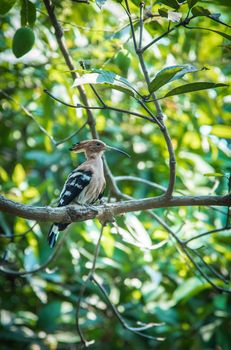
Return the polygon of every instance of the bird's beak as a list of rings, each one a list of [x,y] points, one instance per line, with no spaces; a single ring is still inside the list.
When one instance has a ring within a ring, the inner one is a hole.
[[[117,148],[109,146],[108,145],[106,150],[110,151],[111,150],[117,151],[117,152],[121,153],[130,158],[130,155],[124,151],[121,150]]]

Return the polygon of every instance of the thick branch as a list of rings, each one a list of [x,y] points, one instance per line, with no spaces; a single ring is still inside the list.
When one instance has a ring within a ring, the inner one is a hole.
[[[112,216],[114,216],[129,212],[158,208],[186,206],[231,206],[231,195],[221,196],[175,196],[171,198],[166,198],[166,196],[153,197],[136,200],[131,200],[100,205],[96,207],[98,214],[95,210],[77,205],[72,205],[64,207],[54,208],[48,206],[46,207],[37,207],[21,204],[8,199],[1,195],[0,196],[0,211],[28,219],[44,222],[60,222],[67,223],[79,221],[83,221],[97,217],[102,219],[105,215],[107,217],[109,210]]]

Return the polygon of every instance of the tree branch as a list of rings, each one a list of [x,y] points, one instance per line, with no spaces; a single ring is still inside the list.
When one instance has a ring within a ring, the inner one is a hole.
[[[143,337],[154,340],[158,341],[162,341],[166,339],[165,338],[159,337],[154,337],[141,332],[143,332],[143,331],[157,326],[161,326],[165,324],[163,323],[150,323],[143,325],[139,327],[133,327],[128,325],[127,323],[120,314],[116,307],[115,306],[110,300],[106,290],[102,284],[100,284],[100,283],[94,275],[92,275],[91,279],[99,289],[103,295],[106,300],[108,305],[110,306],[112,311],[118,320],[126,330],[127,330],[140,335]]]
[[[57,222],[68,223],[93,219],[94,217],[101,218],[108,215],[108,211],[110,211],[111,215],[115,216],[129,212],[158,208],[186,206],[231,206],[231,195],[219,196],[173,196],[172,198],[168,198],[164,195],[156,197],[146,198],[135,200],[131,200],[100,205],[94,207],[97,209],[98,213],[90,208],[77,205],[71,205],[64,207],[53,208],[48,206],[44,207],[37,207],[21,204],[6,198],[2,195],[0,195],[0,211],[28,219],[44,222]]]
[[[116,182],[123,181],[129,181],[142,183],[154,188],[158,189],[164,192],[166,192],[167,189],[163,186],[151,181],[141,178],[133,176],[117,176],[113,178]]]
[[[80,314],[82,299],[83,297],[89,281],[91,280],[95,272],[96,267],[96,263],[99,252],[101,239],[102,237],[105,225],[104,223],[101,228],[99,236],[97,241],[95,250],[93,258],[92,267],[88,274],[88,275],[86,279],[82,285],[79,293],[79,297],[77,303],[76,317],[76,321],[77,331],[80,337],[81,341],[84,346],[88,346],[88,345],[92,344],[93,341],[90,341],[90,342],[86,340],[82,332],[79,321],[80,319]]]
[[[46,89],[43,91],[50,96],[53,99],[68,107],[77,109],[96,110],[109,110],[116,111],[118,112],[136,116],[152,122],[153,122],[153,119],[147,116],[140,113],[124,109],[115,107],[114,106],[110,106],[103,104],[103,106],[89,106],[81,104],[72,105],[72,104],[67,103],[56,97],[52,94]]]
[[[170,29],[169,27],[168,30],[158,37],[152,40],[152,41],[142,48],[142,53],[154,44],[166,36],[170,33],[175,30],[181,26],[186,26],[186,24],[188,24],[194,17],[195,16],[190,16],[192,17],[187,18],[176,25]]]
[[[192,250],[186,246],[185,242],[181,240],[171,228],[158,216],[156,214],[149,211],[149,214],[153,217],[166,229],[179,245],[180,246],[182,251],[188,258],[192,264],[204,279],[216,290],[220,292],[223,292],[231,294],[231,290],[226,289],[221,287],[213,282],[207,274],[203,270],[200,265],[196,262],[194,258],[189,251],[189,250],[202,259],[203,264],[208,268],[210,272],[213,271],[213,273],[216,277],[218,276],[217,272],[218,271],[214,272],[213,268],[212,268],[206,264],[202,257],[195,251],[197,250]],[[221,280],[224,281],[224,277],[222,276]],[[226,280],[225,283],[227,283]]]
[[[0,265],[0,272],[1,272],[8,275],[17,276],[23,276],[39,272],[43,270],[51,264],[57,256],[59,252],[63,246],[67,233],[68,232],[64,232],[64,233],[58,242],[55,248],[55,249],[49,257],[46,262],[30,270],[19,271],[11,270],[4,266],[5,264],[6,263]]]
[[[176,160],[174,150],[170,136],[168,130],[163,121],[164,117],[162,111],[159,101],[157,101],[155,93],[151,93],[153,98],[157,113],[157,117],[154,116],[154,120],[158,125],[162,133],[166,143],[169,155],[169,167],[170,171],[169,176],[169,182],[167,190],[165,194],[166,197],[171,197],[174,189],[175,180],[176,172]],[[125,9],[129,19],[131,28],[134,46],[136,53],[138,57],[145,80],[148,88],[150,83],[150,79],[144,60],[143,54],[143,50],[137,48],[134,28],[131,19],[131,15],[128,0],[125,0],[126,9]],[[144,109],[153,117],[153,115],[143,101],[141,103]],[[142,19],[139,26],[143,25]],[[140,36],[140,41],[142,40],[142,36]],[[140,42],[141,47],[142,42]]]

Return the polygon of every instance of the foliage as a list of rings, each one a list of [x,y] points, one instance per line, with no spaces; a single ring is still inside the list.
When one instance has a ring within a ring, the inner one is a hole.
[[[113,153],[106,157],[114,176],[134,176],[168,187],[168,152],[162,135],[156,124],[130,114],[123,113],[119,108],[145,114],[138,98],[143,95],[151,111],[156,114],[151,95],[154,91],[161,104],[172,140],[177,162],[176,193],[187,195],[225,194],[228,190],[230,122],[231,101],[230,74],[230,28],[224,23],[229,23],[230,1],[165,1],[147,2],[144,12],[143,47],[167,31],[166,35],[144,51],[145,61],[152,82],[147,86],[134,49],[128,18],[119,1],[98,1],[87,4],[74,1],[54,1],[55,12],[64,31],[64,36],[79,77],[74,83],[55,39],[54,30],[42,1],[4,1],[0,11],[1,19],[0,43],[1,71],[0,78],[1,162],[0,167],[1,193],[18,202],[42,206],[50,205],[56,199],[69,172],[84,159],[80,155],[77,159],[68,153],[69,146],[76,141],[91,138],[89,124],[65,143],[61,141],[80,129],[87,121],[86,109],[69,108],[49,97],[44,88],[61,100],[73,105],[82,103],[75,86],[84,83],[88,99],[93,107],[101,101],[96,99],[90,83],[102,97],[106,106],[114,106],[118,110],[98,109],[93,111],[100,138],[108,144],[126,150],[132,157],[127,159]],[[190,263],[180,247],[163,226],[146,212],[124,214],[116,219],[116,226],[110,225],[104,229],[96,272],[109,295],[110,299],[129,324],[156,322],[164,324],[145,333],[167,339],[163,342],[156,342],[127,331],[121,327],[96,285],[89,284],[86,291],[80,321],[82,329],[87,338],[97,340],[92,349],[123,349],[129,346],[133,349],[219,349],[230,350],[230,294],[218,294],[201,276]],[[0,335],[1,349],[72,349],[80,340],[76,330],[75,320],[76,304],[83,280],[90,270],[100,226],[96,220],[71,225],[59,256],[43,271],[23,277],[1,275],[1,330]],[[227,225],[227,208],[181,207],[158,209],[154,212],[182,239],[186,240],[199,234]],[[30,269],[46,262],[51,253],[45,238],[49,228],[47,224],[38,223],[31,231],[21,237],[1,237],[1,257],[13,270]],[[200,263],[196,252],[200,253],[207,264],[228,278],[230,269],[231,256],[229,248],[231,241],[229,229],[202,236],[190,243],[191,252]],[[156,196],[162,193],[160,189],[127,179],[116,182],[123,193],[136,198]],[[35,223],[10,215],[1,215],[1,235],[17,235],[28,230]],[[129,1],[137,37],[139,33],[139,1]],[[26,36],[18,42],[17,33],[22,31],[35,35],[35,44]],[[189,23],[179,24],[194,15]]]

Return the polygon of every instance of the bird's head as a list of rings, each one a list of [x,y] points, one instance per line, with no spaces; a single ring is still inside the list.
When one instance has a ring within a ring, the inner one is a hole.
[[[99,154],[102,155],[104,151],[109,150],[114,150],[119,152],[129,157],[130,157],[127,153],[123,151],[113,147],[107,145],[103,142],[101,140],[95,139],[91,139],[93,140],[88,140],[79,142],[73,145],[70,149],[70,151],[72,151],[76,153],[83,152],[88,156]]]
[[[107,145],[103,142],[99,140],[95,139],[91,140],[88,140],[79,142],[73,145],[70,149],[70,151],[72,151],[76,153],[84,152],[87,154],[100,153],[104,152],[107,148]]]

